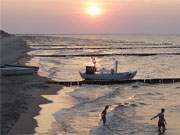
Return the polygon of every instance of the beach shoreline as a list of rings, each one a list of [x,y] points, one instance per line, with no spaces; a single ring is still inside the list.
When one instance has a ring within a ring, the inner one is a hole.
[[[1,76],[1,106],[2,110],[1,115],[1,128],[2,126],[1,133],[3,135],[9,134],[13,135],[18,134],[18,135],[23,134],[34,134],[35,132],[35,128],[38,126],[36,120],[33,118],[38,115],[41,109],[40,106],[42,104],[47,104],[52,102],[42,97],[42,95],[47,95],[56,94],[59,89],[60,91],[61,87],[60,86],[52,85],[48,85],[45,83],[48,79],[44,77],[40,77],[37,73],[32,75],[12,76]],[[27,55],[27,53],[30,49],[22,38],[23,37],[13,36],[15,35],[12,36],[4,37],[0,39],[2,44],[1,45],[1,64],[17,64],[26,65],[26,62],[30,61],[30,56]]]

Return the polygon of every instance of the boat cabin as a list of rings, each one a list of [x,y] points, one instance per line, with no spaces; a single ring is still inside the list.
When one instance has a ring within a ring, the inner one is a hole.
[[[96,71],[96,67],[94,66],[86,66],[86,74],[95,74]]]

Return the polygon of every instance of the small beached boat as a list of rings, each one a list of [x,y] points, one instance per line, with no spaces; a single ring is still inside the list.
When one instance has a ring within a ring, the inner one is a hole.
[[[120,72],[118,73],[117,71],[118,63],[119,62],[115,61],[115,68],[110,70],[105,70],[104,68],[98,71],[96,69],[95,63],[96,63],[94,58],[93,66],[86,66],[86,71],[84,72],[79,72],[81,77],[86,80],[98,80],[111,81],[115,81],[130,80],[136,75],[137,71]]]
[[[6,65],[8,64],[0,66],[0,73],[2,76],[11,75],[20,75],[33,74],[37,73],[37,72],[39,69],[39,67],[29,66],[25,66],[11,65]]]

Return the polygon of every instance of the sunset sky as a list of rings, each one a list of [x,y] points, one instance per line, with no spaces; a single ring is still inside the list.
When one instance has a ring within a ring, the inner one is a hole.
[[[1,0],[1,28],[9,32],[16,33],[34,33],[49,34],[53,33],[64,34],[69,34],[73,33],[79,34],[83,33],[87,34],[94,33],[92,34],[111,33],[127,33],[168,34],[180,34],[180,0]]]

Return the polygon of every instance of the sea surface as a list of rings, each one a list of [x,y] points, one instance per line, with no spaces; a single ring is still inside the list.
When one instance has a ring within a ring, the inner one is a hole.
[[[39,116],[37,116],[38,126],[36,130],[37,134],[47,134],[88,135],[154,135],[158,134],[157,127],[157,120],[150,120],[150,118],[157,114],[161,108],[165,108],[165,115],[167,122],[167,126],[166,135],[180,135],[180,83],[164,84],[147,84],[136,82],[137,83],[113,85],[84,85],[80,86],[64,87],[55,95],[43,96],[46,98],[54,102],[51,104],[43,105]],[[134,78],[161,78],[180,77],[180,35],[118,35],[35,35],[23,36],[29,46],[32,50],[28,53],[31,57],[31,61],[28,61],[27,65],[40,66],[39,74],[41,75],[57,81],[69,81],[82,80],[79,74],[79,71],[84,70],[84,66],[92,62],[90,56],[95,54],[97,63],[99,69],[103,67],[109,69],[112,67],[112,61],[114,57],[119,62],[118,71],[121,72],[132,70],[138,70],[137,74]],[[107,116],[108,118],[106,126],[102,126],[102,122],[100,119],[100,114],[106,105],[110,105]],[[52,116],[48,118],[54,120],[47,126],[49,120],[42,122],[41,116],[43,112]],[[56,126],[53,125],[55,121]],[[50,114],[46,112],[51,112]]]

